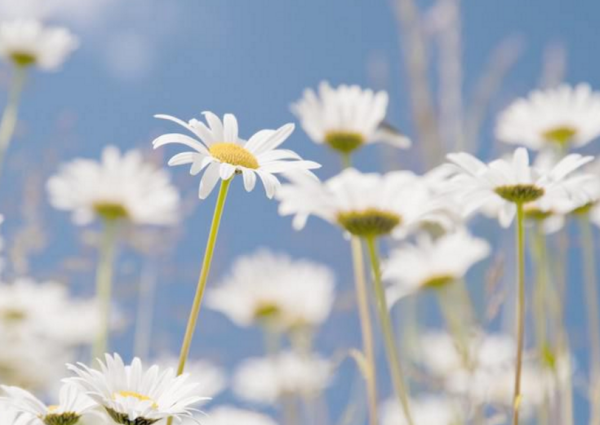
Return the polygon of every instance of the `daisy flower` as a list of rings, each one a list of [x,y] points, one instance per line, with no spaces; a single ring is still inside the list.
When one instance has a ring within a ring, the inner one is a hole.
[[[24,421],[24,425],[41,425],[42,423],[48,425],[76,425],[85,413],[89,412],[97,405],[94,401],[83,394],[74,386],[70,384],[66,384],[61,387],[59,394],[59,402],[55,405],[48,406],[31,394],[31,393],[20,388],[4,386],[1,387],[8,396],[7,401],[15,411],[20,412],[31,419]]]
[[[278,425],[273,419],[266,415],[248,410],[241,409],[229,406],[222,406],[217,408],[216,408],[207,413],[207,417],[200,419],[200,423],[208,425],[230,425],[234,424],[253,425]],[[186,420],[183,425],[197,425],[198,422],[194,420]]]
[[[7,407],[0,404],[0,424],[15,425],[27,425],[31,419],[28,415],[24,415],[12,409]]]
[[[427,395],[410,401],[413,423],[417,425],[454,425],[465,422],[467,415],[461,409],[456,401],[440,396]],[[400,406],[396,400],[388,400],[381,406],[382,425],[409,425]]]
[[[374,173],[364,174],[354,169],[350,168],[323,183],[313,181],[303,178],[293,180],[293,184],[284,185],[278,195],[280,203],[279,210],[280,215],[295,215],[293,224],[296,229],[303,228],[309,216],[314,215],[339,226],[350,234],[362,237],[373,237],[391,234],[398,237],[406,235],[406,230],[417,224],[425,211],[424,207],[429,199],[426,188],[417,175],[407,171],[391,172],[383,175]]]
[[[344,154],[348,154],[366,144],[383,141],[400,148],[408,148],[411,144],[409,139],[399,134],[384,123],[388,101],[388,96],[386,92],[382,91],[375,93],[371,90],[364,90],[355,85],[350,86],[342,85],[335,89],[326,82],[321,82],[318,95],[312,89],[306,89],[303,98],[291,106],[292,111],[299,119],[303,128],[313,141],[320,144],[325,143],[333,149]]]
[[[199,190],[199,198],[204,199],[209,196],[219,179],[228,180],[236,174],[242,174],[245,189],[249,192],[253,190],[258,175],[264,186],[268,197],[272,198],[281,183],[274,174],[296,174],[313,175],[309,170],[319,168],[318,163],[303,160],[293,151],[277,148],[290,136],[294,129],[294,124],[286,124],[276,130],[262,130],[256,133],[247,141],[240,138],[238,132],[238,122],[233,114],[225,114],[222,122],[213,112],[203,112],[208,126],[199,120],[193,119],[186,123],[174,117],[166,115],[156,115],[157,118],[173,121],[185,128],[196,138],[181,134],[166,134],[154,139],[153,144],[155,149],[164,145],[173,143],[182,144],[194,150],[193,151],[180,153],[172,157],[169,162],[170,166],[191,164],[190,174],[195,175],[206,169],[200,181]]]
[[[334,275],[330,269],[322,265],[306,260],[295,260],[284,254],[278,254],[265,250],[261,250],[254,254],[240,258],[234,264],[231,274],[225,278],[222,284],[207,294],[207,306],[224,314],[236,324],[244,327],[259,323],[264,325],[280,327],[286,330],[301,326],[318,326],[326,320],[332,309],[335,294],[334,287]]]
[[[233,391],[243,399],[254,402],[268,404],[275,404],[281,397],[291,395],[314,396],[322,391],[329,385],[332,372],[332,364],[315,354],[311,355],[301,355],[291,352],[284,352],[274,357],[246,359],[237,369],[233,380]]]
[[[500,115],[496,129],[496,135],[499,140],[509,143],[523,145],[536,150],[545,148],[550,144],[565,146],[572,145],[578,147],[585,145],[600,136],[600,124],[597,118],[600,114],[600,93],[594,92],[588,84],[580,84],[574,87],[565,85],[545,90],[537,90],[533,92],[525,99],[519,99],[511,105]]]
[[[568,180],[570,176],[575,170],[594,159],[590,156],[582,156],[578,154],[571,154],[561,160],[550,170],[544,172],[529,165],[529,157],[526,148],[517,148],[514,153],[511,161],[500,159],[485,164],[470,154],[464,153],[449,154],[448,158],[451,163],[449,166],[456,174],[450,179],[454,190],[464,206],[466,213],[473,212],[491,203],[497,208],[500,224],[504,227],[509,227],[516,214],[518,204],[525,206],[531,202],[550,203],[566,201],[582,205],[588,200],[588,194],[577,185]],[[587,177],[578,177],[578,182],[584,181]]]
[[[74,384],[98,404],[103,407],[112,419],[118,424],[127,425],[136,424],[149,425],[172,416],[178,424],[185,418],[190,418],[196,410],[190,406],[206,399],[197,395],[198,384],[188,382],[188,374],[176,376],[175,370],[171,368],[163,369],[155,365],[145,371],[139,358],[135,358],[130,365],[125,365],[117,353],[113,356],[106,354],[104,363],[99,360],[100,370],[92,369],[83,364],[66,366],[78,376],[66,380]]]
[[[35,66],[43,70],[52,71],[60,67],[68,57],[79,45],[77,38],[66,29],[61,27],[45,27],[39,22],[35,20],[18,20],[9,22],[0,23],[0,56],[12,62],[17,66],[23,67]]]
[[[71,212],[74,222],[81,225],[89,223],[99,217],[108,220],[124,219],[136,224],[167,225],[173,224],[177,221],[180,202],[179,192],[171,185],[168,174],[151,163],[144,161],[140,151],[134,150],[121,154],[116,146],[108,146],[103,150],[101,162],[88,159],[76,159],[62,167],[59,173],[49,179],[47,186],[50,202],[57,209]]]
[[[422,235],[417,238],[416,244],[406,244],[393,251],[390,257],[383,266],[383,278],[392,282],[391,295],[388,299],[392,303],[406,295],[427,288],[437,289],[462,279],[473,265],[488,256],[490,252],[490,246],[485,240],[473,237],[465,231],[460,231],[444,235],[434,240],[428,235]]]

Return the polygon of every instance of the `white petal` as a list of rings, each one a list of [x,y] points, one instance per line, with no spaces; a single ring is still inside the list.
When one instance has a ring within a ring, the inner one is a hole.
[[[157,138],[152,142],[154,149],[163,146],[167,144],[182,144],[187,146],[199,152],[204,154],[208,154],[207,148],[200,142],[188,136],[182,134],[172,133],[163,135]]]
[[[244,169],[242,170],[244,186],[247,192],[248,192],[252,191],[255,186],[256,180],[256,173],[250,170]]]
[[[238,123],[234,115],[230,114],[225,114],[224,119],[224,142],[237,143],[238,141]]]
[[[208,167],[206,171],[203,175],[200,182],[199,189],[199,199],[206,199],[210,194],[214,188],[219,178],[220,163],[216,162],[212,162]]]

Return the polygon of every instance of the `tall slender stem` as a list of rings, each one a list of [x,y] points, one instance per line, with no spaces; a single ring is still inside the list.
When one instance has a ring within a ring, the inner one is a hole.
[[[517,203],[517,214],[516,239],[517,261],[518,265],[517,276],[518,285],[517,292],[517,342],[516,365],[513,406],[513,414],[512,425],[519,425],[519,411],[521,400],[521,377],[524,341],[525,313],[525,254],[524,250],[525,246],[524,225],[524,209],[522,203]]]
[[[396,345],[394,332],[382,281],[379,260],[375,238],[369,236],[366,240],[373,273],[373,279],[377,308],[380,318],[384,339],[387,356],[394,388],[407,421],[408,425],[414,425],[410,410],[408,394],[399,357],[398,349]]]
[[[92,354],[94,358],[100,358],[106,353],[110,334],[110,324],[113,270],[117,239],[118,229],[118,221],[113,219],[105,219],[101,243],[99,250],[99,259],[96,274],[96,296],[100,303],[101,315],[101,319],[100,328],[93,346]]]
[[[14,72],[13,79],[10,86],[8,96],[8,101],[0,121],[0,175],[1,173],[6,153],[15,130],[17,122],[19,104],[22,91],[26,78],[26,68],[22,66],[14,66]]]
[[[360,320],[363,345],[363,350],[368,367],[368,373],[365,377],[369,409],[370,425],[378,425],[377,391],[376,376],[373,330],[370,312],[367,286],[365,276],[363,251],[360,238],[353,236],[351,240],[352,255],[355,279],[355,286],[359,316]]]
[[[588,214],[582,214],[579,219],[580,233],[582,248],[584,275],[584,285],[588,325],[588,337],[591,348],[589,355],[590,362],[590,424],[598,424],[600,420],[600,365],[598,362],[600,358],[600,317],[598,309],[598,303],[599,295],[597,287],[597,278],[595,258],[595,249],[593,237],[593,230],[589,220]]]

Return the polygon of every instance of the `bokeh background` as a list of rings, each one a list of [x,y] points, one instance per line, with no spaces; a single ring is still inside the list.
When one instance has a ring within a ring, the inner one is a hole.
[[[160,164],[178,148],[150,152],[153,137],[177,129],[152,117],[158,112],[189,119],[208,109],[219,114],[233,112],[239,119],[242,136],[295,121],[288,108],[306,88],[328,79],[332,84],[353,83],[390,92],[389,122],[410,136],[415,136],[409,104],[409,83],[401,49],[404,40],[390,0],[349,1],[345,0],[212,1],[200,0],[49,0],[41,9],[28,0],[0,0],[0,18],[34,13],[51,22],[66,25],[81,38],[81,47],[58,73],[36,73],[30,76],[23,100],[18,131],[10,151],[0,193],[0,210],[7,219],[2,231],[9,247],[17,240],[20,251],[28,261],[6,270],[9,275],[30,274],[40,279],[55,278],[68,282],[77,293],[91,294],[95,251],[86,244],[86,235],[72,225],[68,215],[48,207],[43,183],[61,162],[80,156],[97,158],[105,144],[144,149]],[[596,0],[464,1],[458,18],[461,26],[462,102],[465,109],[480,112],[475,101],[486,86],[492,90],[475,151],[486,158],[504,151],[493,139],[493,116],[509,102],[534,88],[564,80],[573,83],[584,81],[600,88],[600,61],[597,57],[597,18],[600,6]],[[113,349],[128,357],[136,353],[145,357],[178,351],[195,286],[213,207],[214,195],[203,203],[196,200],[197,181],[183,168],[170,170],[186,197],[184,222],[176,231],[143,233],[136,239],[151,256],[142,258],[134,245],[123,245],[115,279],[118,304],[125,326],[113,341]],[[226,207],[210,284],[218,283],[236,257],[263,247],[322,262],[335,268],[339,295],[335,314],[318,335],[318,349],[329,355],[360,343],[358,322],[352,311],[352,285],[348,246],[335,228],[313,219],[302,233],[294,232],[289,219],[277,216],[277,204],[262,195],[260,186],[250,195],[235,183]],[[230,370],[241,357],[263,354],[263,342],[258,331],[238,329],[223,316],[204,309],[191,355],[210,359]],[[376,145],[358,153],[356,167],[366,171],[400,167],[426,171],[418,143],[408,151],[395,151]],[[578,263],[571,262],[567,311],[571,341],[582,365],[587,364]],[[433,64],[440,59],[439,34],[454,18],[443,2],[419,1],[424,25],[433,44],[428,56]],[[315,144],[298,128],[289,141],[289,148],[324,165],[318,175],[324,179],[337,173],[340,166],[336,155]],[[348,360],[342,364],[328,395],[333,416],[338,416],[351,394],[358,373]],[[139,288],[157,285],[153,309],[139,313],[144,317],[152,316],[152,334],[133,343]],[[475,223],[476,231],[505,245],[504,255],[511,259],[511,233],[494,230],[484,218]],[[435,304],[425,299],[417,305],[420,316],[436,324]],[[434,65],[430,75],[436,101],[445,96]],[[4,100],[10,70],[0,67],[0,103]],[[587,416],[582,395],[576,395],[577,424]],[[481,266],[468,282],[476,294],[484,272]],[[498,81],[487,81],[491,68],[499,72]],[[576,237],[569,257],[578,256]],[[227,392],[216,403],[233,400]],[[590,145],[588,151],[598,153],[598,144]]]

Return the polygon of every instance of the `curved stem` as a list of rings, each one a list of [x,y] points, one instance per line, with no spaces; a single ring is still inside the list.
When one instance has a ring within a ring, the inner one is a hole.
[[[525,246],[524,227],[524,211],[522,203],[516,203],[517,209],[516,243],[518,270],[517,275],[518,287],[517,292],[517,342],[516,365],[513,406],[513,414],[512,425],[519,425],[519,411],[521,400],[521,377],[524,341],[525,309],[525,254],[524,250]]]
[[[595,257],[595,250],[593,236],[593,230],[587,214],[583,214],[579,219],[580,233],[583,253],[584,285],[588,325],[588,337],[591,347],[589,355],[590,363],[590,424],[597,424],[600,419],[600,368],[598,362],[600,358],[600,317],[598,309],[598,303],[599,295],[597,287],[597,279]]]
[[[363,343],[363,350],[369,369],[368,376],[365,376],[370,419],[369,425],[378,425],[377,393],[375,360],[374,347],[373,328],[369,308],[369,304],[367,286],[365,276],[363,253],[360,239],[354,235],[351,240],[352,255],[355,279],[355,286],[359,316]]]
[[[408,425],[414,425],[410,411],[407,388],[405,383],[394,334],[385,293],[381,277],[381,273],[375,237],[368,237],[366,241],[373,271],[373,279],[377,308],[379,314],[384,337],[385,346],[392,379],[395,391],[407,421]]]
[[[15,130],[17,122],[19,104],[22,91],[26,77],[26,68],[21,66],[15,66],[13,79],[10,86],[8,97],[8,101],[0,121],[0,175],[2,170],[6,153]]]
[[[112,281],[114,261],[117,241],[118,227],[118,221],[107,219],[104,222],[104,228],[102,236],[102,241],[99,250],[99,259],[96,274],[96,296],[99,300],[101,312],[101,319],[100,328],[92,349],[93,358],[100,358],[105,354],[107,350],[110,333],[111,300],[112,296]]]

